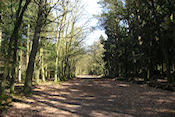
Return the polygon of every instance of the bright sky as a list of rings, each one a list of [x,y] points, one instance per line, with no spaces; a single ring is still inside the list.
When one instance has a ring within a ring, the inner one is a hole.
[[[99,4],[96,3],[100,0],[84,0],[86,12],[87,12],[89,18],[91,18],[90,23],[89,22],[90,26],[95,27],[98,25],[98,20],[93,16],[96,15],[97,15],[101,13],[101,9]],[[105,32],[99,29],[97,29],[95,30],[88,35],[85,41],[86,45],[91,45],[96,41],[98,40],[101,35],[104,35],[102,36],[106,37],[105,33],[103,33]]]

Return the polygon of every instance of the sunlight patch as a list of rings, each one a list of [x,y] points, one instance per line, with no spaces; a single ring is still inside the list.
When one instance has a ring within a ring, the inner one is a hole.
[[[23,103],[14,103],[14,106],[19,109],[26,108],[30,108],[31,106],[31,105]]]
[[[118,84],[119,87],[129,87],[131,85],[125,84]]]
[[[157,112],[159,112],[166,113],[164,112],[169,113],[175,113],[175,110],[169,109],[156,109]]]

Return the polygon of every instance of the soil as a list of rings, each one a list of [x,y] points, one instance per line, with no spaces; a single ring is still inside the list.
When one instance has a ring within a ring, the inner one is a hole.
[[[2,116],[7,117],[50,117],[54,116],[61,117],[175,117],[175,92],[171,92],[159,89],[156,89],[143,84],[142,85],[134,84],[128,82],[118,81],[111,79],[100,78],[96,77],[84,76],[85,77],[78,78],[59,84],[51,84],[47,83],[37,86],[34,88],[32,96],[23,98],[15,99],[12,104],[13,106],[2,114]]]

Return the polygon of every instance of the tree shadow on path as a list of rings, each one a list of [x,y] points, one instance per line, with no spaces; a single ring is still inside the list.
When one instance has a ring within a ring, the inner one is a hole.
[[[123,116],[132,117],[149,116],[153,117],[154,116],[171,117],[175,116],[175,92],[170,92],[151,88],[144,85],[140,85],[132,84],[124,82],[115,82],[111,79],[94,78],[88,77],[86,78],[80,78],[71,80],[67,82],[56,85],[44,85],[38,86],[34,90],[32,96],[22,100],[16,100],[13,107],[7,111],[4,115],[9,116],[20,116],[18,115],[25,116],[75,116],[90,117],[95,116],[106,117]]]

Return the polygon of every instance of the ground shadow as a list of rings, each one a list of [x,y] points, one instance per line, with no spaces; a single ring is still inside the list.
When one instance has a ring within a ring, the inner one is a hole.
[[[85,78],[80,78],[80,77],[58,85],[42,85],[37,87],[34,91],[32,96],[22,100],[17,100],[13,108],[5,113],[7,115],[17,115],[40,116],[81,116],[85,117],[98,116],[130,116],[134,116],[138,117],[142,116],[149,116],[153,117],[154,116],[171,117],[175,116],[175,93],[151,88],[145,85],[140,85],[132,84],[120,81],[115,82],[111,79],[93,78],[89,77]]]

